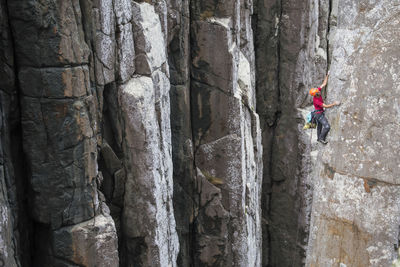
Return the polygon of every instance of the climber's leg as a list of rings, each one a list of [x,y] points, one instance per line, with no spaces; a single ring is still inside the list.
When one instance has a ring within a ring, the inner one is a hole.
[[[318,122],[322,127],[319,137],[319,140],[324,141],[326,141],[326,137],[329,131],[330,131],[330,127],[329,123],[324,114],[320,114],[319,119],[318,117]]]

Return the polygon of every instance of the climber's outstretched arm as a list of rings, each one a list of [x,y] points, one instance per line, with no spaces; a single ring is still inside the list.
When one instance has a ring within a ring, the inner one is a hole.
[[[335,103],[329,104],[323,104],[323,107],[326,108],[331,108],[331,107],[340,105],[340,102],[338,101],[333,102]]]
[[[326,76],[323,82],[320,86],[320,88],[322,88],[326,86],[328,80],[329,74],[327,75]]]

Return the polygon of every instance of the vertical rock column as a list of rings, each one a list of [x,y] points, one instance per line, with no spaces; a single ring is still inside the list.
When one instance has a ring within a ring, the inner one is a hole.
[[[178,258],[178,266],[190,266],[192,258],[193,224],[195,209],[198,201],[195,192],[195,187],[196,183],[194,174],[192,130],[191,119],[190,82],[190,22],[189,1],[181,0],[172,0],[168,2],[168,55],[170,74],[171,92],[170,90],[171,106],[171,121],[173,168],[174,172],[174,208],[176,224],[180,243],[180,250]]]
[[[342,105],[337,109],[327,113],[331,128],[328,138],[329,144],[320,151],[316,165],[314,183],[315,184],[310,239],[307,256],[307,266],[390,266],[399,245],[400,201],[399,159],[400,119],[399,101],[400,93],[399,65],[400,53],[399,45],[400,39],[399,31],[400,23],[399,17],[400,7],[395,1],[346,1],[340,1],[339,9],[334,11],[338,24],[329,41],[332,51],[331,72],[328,91],[328,102],[341,99]]]
[[[245,159],[246,203],[245,211],[246,217],[248,256],[248,264],[255,266],[260,266],[262,262],[262,249],[261,206],[262,180],[263,175],[262,148],[261,130],[260,125],[259,116],[256,112],[256,79],[254,38],[252,26],[253,8],[253,0],[240,0],[240,46],[237,84],[241,97],[243,106],[244,124],[241,126],[244,130],[244,149]]]
[[[255,28],[257,82],[257,111],[260,115],[263,134],[263,156],[264,170],[262,202],[263,208],[263,266],[299,266],[304,264],[308,233],[310,208],[311,208],[312,185],[309,174],[309,141],[302,129],[303,121],[299,108],[309,105],[308,88],[318,86],[322,81],[327,68],[327,24],[329,12],[329,1],[306,1],[300,2],[291,0],[275,1],[277,0],[257,1],[256,18]]]
[[[34,264],[42,266],[66,266],[72,264],[86,266],[118,266],[117,241],[114,223],[107,213],[107,208],[102,209],[98,199],[96,180],[97,168],[96,114],[91,107],[95,106],[95,100],[90,87],[88,61],[89,49],[85,42],[79,0],[69,1],[8,1],[8,5],[17,56],[23,138],[24,151],[27,157],[31,188],[31,211],[35,225],[35,253]]]
[[[19,112],[12,107],[16,102],[16,94],[13,46],[9,24],[6,4],[4,0],[0,2],[0,95],[0,266],[7,266],[14,267],[20,264],[17,254],[17,250],[18,240],[14,232],[16,225],[15,219],[17,215],[15,210],[10,206],[17,205],[15,195],[15,180],[10,152],[11,139],[10,134],[11,112]]]
[[[259,126],[258,116],[255,112],[253,64],[251,53],[245,45],[240,46],[240,19],[242,9],[246,9],[246,5],[241,6],[240,1],[224,1],[217,4],[213,1],[193,1],[192,5],[191,30],[191,49],[192,61],[191,84],[192,122],[195,149],[194,153],[199,197],[199,208],[195,223],[195,245],[194,266],[259,266],[261,262],[260,198],[262,165],[261,160],[261,134]],[[243,10],[244,18],[251,13],[251,7],[247,6],[247,13]],[[243,32],[243,36],[250,36]],[[253,42],[250,38],[246,42]]]
[[[272,183],[271,174],[271,166],[272,140],[279,114],[279,35],[279,25],[281,13],[281,1],[277,0],[273,1],[256,1],[255,15],[256,21],[254,29],[255,35],[256,74],[257,74],[256,86],[257,100],[257,112],[260,116],[260,122],[262,131],[263,159],[262,200],[261,204],[262,210],[262,266],[266,266],[270,263],[271,251],[271,238],[269,229],[270,217],[269,213],[271,200],[270,201]]]
[[[173,191],[172,164],[169,93],[170,87],[167,57],[166,52],[166,44],[159,15],[156,11],[154,6],[145,2],[141,3],[132,2],[132,17],[135,51],[135,73],[133,77],[119,87],[119,99],[122,108],[123,124],[123,140],[124,160],[127,176],[125,187],[124,207],[122,221],[123,232],[125,240],[125,265],[130,266],[176,266],[176,260],[179,249],[178,237],[176,232],[172,201]]]

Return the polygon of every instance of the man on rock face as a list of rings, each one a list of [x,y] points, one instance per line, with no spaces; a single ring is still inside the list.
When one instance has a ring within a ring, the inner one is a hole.
[[[321,89],[326,86],[329,75],[327,75],[324,80],[320,87],[310,89],[309,93],[313,96],[313,103],[315,108],[314,115],[315,120],[316,118],[317,124],[317,141],[323,144],[327,144],[326,137],[330,129],[330,126],[324,114],[324,108],[330,108],[340,104],[340,102],[336,101],[334,103],[330,104],[325,104],[321,95]]]

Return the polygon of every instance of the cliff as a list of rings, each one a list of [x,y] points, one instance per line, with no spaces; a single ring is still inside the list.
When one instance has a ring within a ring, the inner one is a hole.
[[[398,100],[400,83],[397,77],[399,70],[398,61],[400,49],[397,44],[400,37],[398,33],[400,6],[392,1],[380,1],[375,3],[347,1],[333,1],[337,23],[330,35],[330,45],[332,53],[331,76],[329,83],[328,101],[341,100],[342,104],[337,111],[329,113],[329,119],[333,127],[330,136],[330,145],[319,152],[318,161],[315,167],[313,208],[311,220],[311,229],[307,259],[307,266],[322,266],[332,264],[342,264],[346,266],[390,266],[399,246],[399,224],[400,220],[399,177],[399,105]]]
[[[192,0],[0,0],[0,256],[0,266],[317,266],[388,266],[396,256],[399,245],[400,203],[398,188],[400,113],[398,100],[400,85],[398,78],[400,5],[394,1],[306,0]],[[329,70],[330,76],[324,97],[327,104],[339,99],[342,104],[325,112],[331,126],[327,146],[316,142],[316,131],[303,130],[304,118],[312,103],[308,90],[319,85]]]

